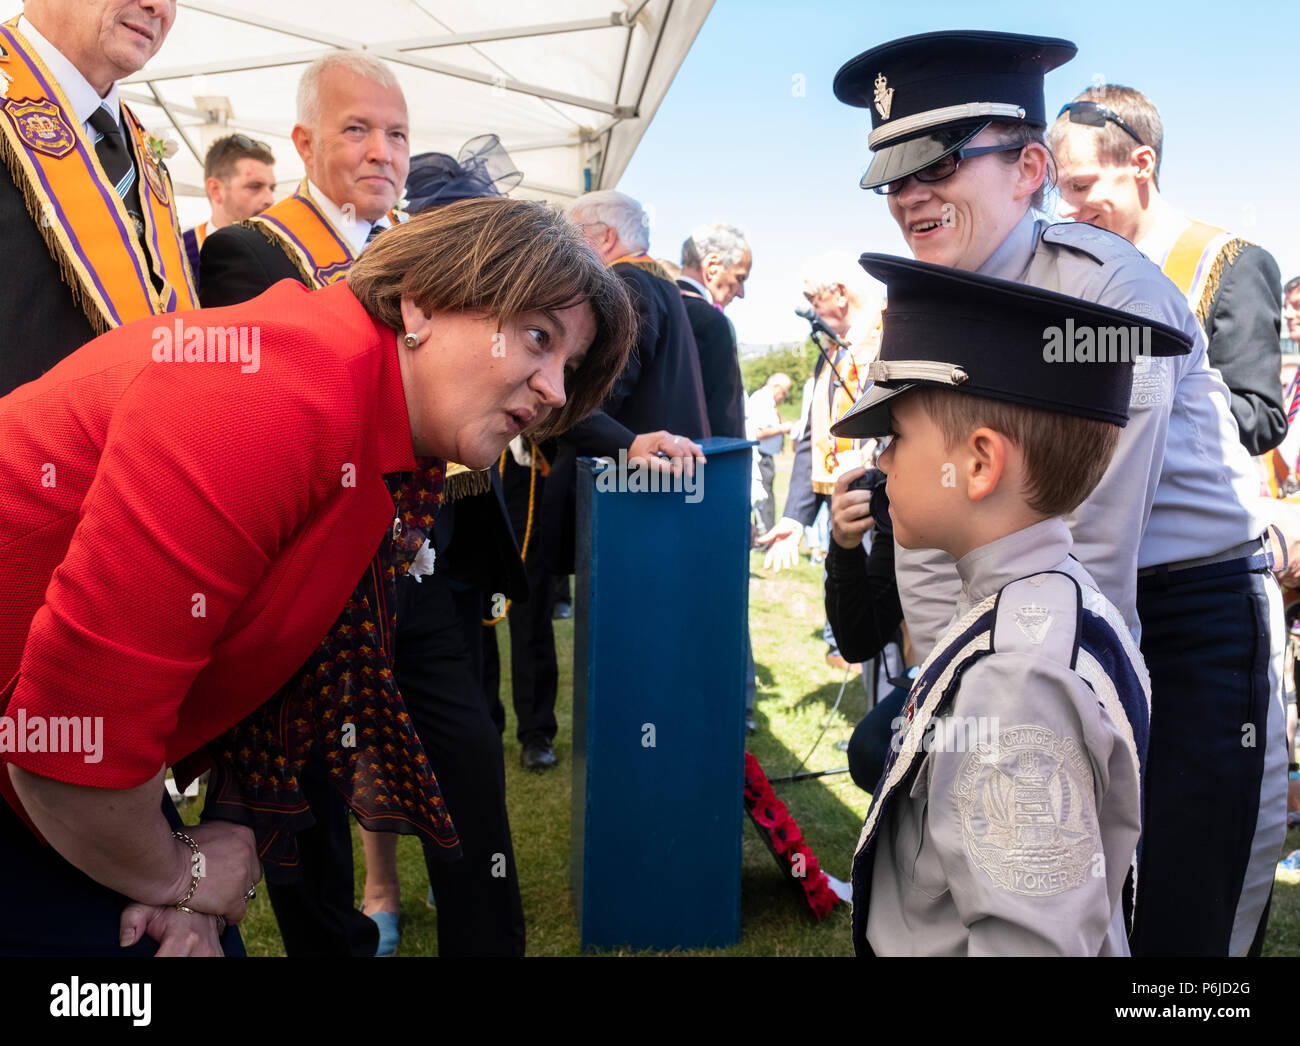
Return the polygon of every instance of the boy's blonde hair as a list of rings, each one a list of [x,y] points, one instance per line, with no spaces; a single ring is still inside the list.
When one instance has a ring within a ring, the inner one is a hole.
[[[942,432],[949,449],[980,427],[987,427],[1003,435],[1020,449],[1025,459],[1027,503],[1031,509],[1049,516],[1061,516],[1073,510],[1090,495],[1111,461],[1119,441],[1120,427],[1108,422],[970,395],[925,385],[910,393],[911,400],[921,407]]]

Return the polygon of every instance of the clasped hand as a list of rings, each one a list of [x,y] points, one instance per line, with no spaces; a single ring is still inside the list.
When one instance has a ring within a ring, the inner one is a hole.
[[[249,892],[263,878],[253,833],[248,827],[225,822],[215,821],[185,829],[199,847],[199,854],[193,854],[179,840],[177,845],[185,849],[188,870],[178,897],[188,890],[193,875],[199,875],[198,886],[186,905],[192,912],[181,911],[173,906],[156,906],[136,902],[124,909],[120,922],[120,943],[126,948],[146,934],[159,943],[158,956],[183,956],[222,955],[218,927],[218,916],[230,925],[236,925],[245,917]]]

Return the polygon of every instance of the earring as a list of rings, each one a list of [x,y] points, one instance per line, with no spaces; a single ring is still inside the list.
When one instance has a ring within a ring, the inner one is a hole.
[[[417,335],[412,333],[406,333],[403,341],[405,346],[409,349],[414,349],[419,347],[419,339]]]

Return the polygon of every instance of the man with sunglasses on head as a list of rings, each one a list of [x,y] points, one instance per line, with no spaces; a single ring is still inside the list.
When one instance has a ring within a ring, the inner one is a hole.
[[[211,219],[184,232],[184,243],[197,289],[200,251],[207,236],[217,229],[241,222],[261,213],[274,203],[276,183],[274,172],[275,157],[267,144],[238,133],[220,137],[212,143],[205,156],[205,191],[211,207]]]
[[[1184,294],[1206,333],[1209,364],[1219,370],[1232,395],[1231,406],[1244,446],[1255,456],[1277,447],[1286,434],[1287,422],[1279,385],[1281,284],[1279,267],[1267,251],[1214,226],[1188,218],[1164,200],[1158,186],[1163,149],[1163,128],[1157,109],[1141,92],[1117,84],[1091,88],[1063,107],[1046,136],[1057,162],[1060,215],[1122,235],[1158,264]]]
[[[1129,417],[1112,463],[1092,495],[1068,518],[1076,555],[1124,617],[1152,667],[1153,705],[1142,854],[1137,879],[1133,954],[1243,954],[1261,945],[1272,872],[1285,832],[1284,709],[1280,678],[1280,595],[1270,574],[1251,460],[1239,440],[1225,385],[1206,360],[1204,335],[1183,298],[1153,263],[1122,237],[1091,226],[1035,218],[1049,173],[1043,77],[1077,53],[1069,40],[962,30],[909,37],[871,49],[840,68],[833,87],[840,101],[870,110],[873,160],[860,185],[883,194],[915,258],[1063,293],[1182,329],[1195,340],[1189,356],[1158,358],[1131,351],[1112,328],[1066,333],[1067,346],[1044,331],[1044,352],[1060,352],[1062,382],[1070,381],[1069,361],[1114,359],[1123,350],[1136,360]],[[925,659],[949,623],[962,589],[956,563],[941,552],[895,548],[899,595],[917,656]],[[838,480],[831,510],[839,522],[827,584],[866,583],[865,557],[851,539],[867,526],[869,495],[847,489],[859,471]],[[1150,601],[1154,613],[1138,621],[1139,590],[1179,595]],[[1194,774],[1213,779],[1209,795],[1184,793]],[[1197,841],[1197,872],[1186,874],[1185,840]]]

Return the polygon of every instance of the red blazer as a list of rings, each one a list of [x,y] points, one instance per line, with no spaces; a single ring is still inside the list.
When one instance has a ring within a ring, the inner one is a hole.
[[[394,332],[369,316],[343,282],[315,292],[284,280],[259,297],[237,306],[148,318],[100,336],[31,383],[0,399],[0,683],[4,715],[103,717],[102,760],[89,763],[83,753],[0,753],[0,757],[32,772],[69,783],[114,788],[135,787],[228,729],[287,682],[334,623],[394,518],[394,504],[381,476],[415,467]],[[228,338],[243,336],[247,362],[165,362],[178,336],[193,343],[219,328]],[[0,765],[0,789],[18,810],[7,773]]]

